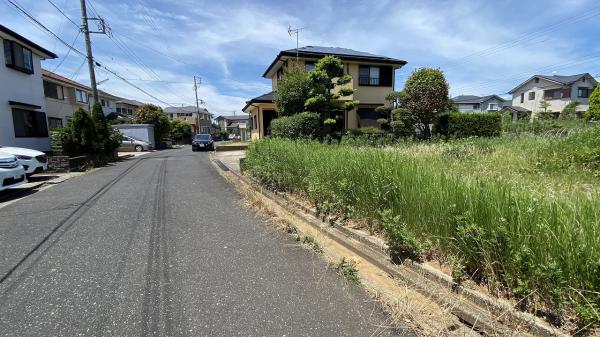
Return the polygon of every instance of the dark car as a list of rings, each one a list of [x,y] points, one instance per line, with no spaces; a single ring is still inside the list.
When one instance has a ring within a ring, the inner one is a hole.
[[[211,135],[209,134],[199,134],[194,137],[194,138],[192,142],[192,151],[207,150],[214,150],[214,141]]]

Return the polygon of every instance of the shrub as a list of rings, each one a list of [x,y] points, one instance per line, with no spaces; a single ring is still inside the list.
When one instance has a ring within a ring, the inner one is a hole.
[[[550,140],[546,146],[539,150],[537,154],[539,163],[544,167],[550,169],[559,170],[568,169],[574,166],[593,172],[597,175],[600,175],[600,126],[586,129],[573,132],[570,136],[562,138],[554,139]]]
[[[483,137],[490,137],[499,136],[501,133],[501,116],[497,113],[449,113],[441,116],[434,128],[434,132],[447,137],[458,138],[474,136]]]
[[[286,69],[283,77],[278,81],[275,99],[277,107],[277,112],[279,116],[289,116],[305,111],[304,104],[309,97],[311,84],[308,74],[304,69],[294,62],[291,62]]]
[[[569,103],[568,103],[561,112],[559,119],[577,118],[579,117],[577,114],[576,108],[580,105],[580,101],[573,101]]]
[[[280,117],[271,121],[271,133],[273,137],[285,138],[293,140],[302,139],[316,139],[320,137],[322,128],[320,118],[318,114],[309,112],[303,112],[295,115]]]
[[[406,81],[402,96],[402,106],[406,108],[417,122],[416,126],[421,130],[421,135],[426,138],[430,138],[431,135],[430,124],[433,124],[441,112],[445,111],[448,107],[448,94],[449,86],[442,71],[438,69],[423,68],[414,71]]]
[[[175,120],[170,122],[170,137],[177,142],[190,144],[192,135],[192,130],[190,124],[185,121]]]
[[[600,121],[600,85],[598,85],[592,93],[589,98],[589,108],[587,112],[585,113],[584,117],[588,120]]]
[[[63,138],[63,151],[70,156],[95,153],[98,147],[96,129],[92,118],[89,113],[81,108],[74,111],[71,123],[69,127],[69,137]]]

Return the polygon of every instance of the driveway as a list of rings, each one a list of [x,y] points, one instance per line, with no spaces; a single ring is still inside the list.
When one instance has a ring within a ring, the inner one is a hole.
[[[397,335],[399,331],[389,328],[389,318],[379,311],[379,306],[358,287],[350,286],[316,254],[300,247],[289,237],[246,208],[236,191],[211,167],[207,153],[193,153],[189,147],[176,150],[160,151],[116,164],[70,180],[30,196],[0,209],[0,335],[5,336],[384,336]]]

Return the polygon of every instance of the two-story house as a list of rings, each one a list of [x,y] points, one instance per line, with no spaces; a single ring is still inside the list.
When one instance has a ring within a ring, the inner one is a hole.
[[[43,69],[43,87],[48,118],[48,125],[50,130],[66,126],[72,118],[73,112],[79,108],[82,108],[88,111],[91,109],[91,88],[87,86],[45,69]],[[119,98],[103,91],[99,90],[99,101],[106,117],[116,112],[116,102]]]
[[[545,110],[540,107],[541,101],[545,101],[550,104],[545,111],[558,113],[562,111],[566,105],[573,101],[580,102],[577,111],[587,111],[589,107],[588,97],[598,83],[589,73],[567,76],[555,75],[550,76],[540,75],[535,75],[508,92],[512,95],[512,105],[511,109],[515,111],[537,113]]]
[[[145,104],[136,100],[131,100],[123,98],[120,98],[120,99],[116,101],[116,113],[122,115],[120,116],[131,118],[135,113],[138,109],[144,105]]]
[[[247,128],[249,125],[249,115],[231,115],[229,116],[219,116],[214,120],[221,129],[226,131],[230,134],[235,134],[240,136],[242,140],[247,140]]]
[[[185,121],[191,126],[193,134],[207,134],[212,132],[212,118],[213,114],[209,112],[206,108],[200,108],[198,113],[198,108],[194,106],[183,106],[181,107],[168,107],[163,110],[165,114],[166,113],[170,120],[178,120]]]
[[[50,150],[50,141],[48,137],[48,124],[46,114],[46,107],[43,90],[41,60],[58,58],[55,54],[0,24],[0,37],[3,47],[0,58],[1,62],[0,71],[0,145],[30,148],[45,151]]]
[[[328,55],[336,56],[342,60],[344,67],[344,72],[352,76],[352,82],[346,85],[355,89],[354,95],[346,98],[359,100],[360,104],[353,110],[344,112],[343,121],[344,128],[355,128],[369,126],[377,126],[376,120],[380,117],[374,109],[385,104],[385,97],[394,90],[395,70],[405,65],[406,61],[397,59],[344,48],[308,46],[296,49],[281,51],[265,71],[263,77],[272,80],[272,91],[266,94],[254,98],[248,101],[242,111],[249,113],[252,129],[251,133],[252,139],[259,139],[270,133],[270,123],[276,116],[275,95],[277,88],[277,82],[283,77],[285,67],[289,61],[295,61],[298,57],[298,63],[308,71],[312,70],[319,59]]]
[[[466,95],[462,95],[452,98],[457,109],[461,112],[471,112],[475,113],[479,112],[500,111],[506,104],[505,100],[499,96],[495,95],[482,96]]]

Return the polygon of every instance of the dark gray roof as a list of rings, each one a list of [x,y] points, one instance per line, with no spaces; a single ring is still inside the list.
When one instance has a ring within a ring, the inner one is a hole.
[[[0,32],[2,32],[10,36],[20,42],[36,49],[40,52],[44,54],[48,58],[54,59],[58,57],[56,54],[44,48],[28,39],[13,31],[2,25],[0,25]]]
[[[253,103],[269,103],[274,102],[276,93],[275,91],[271,91],[271,92],[258,96],[246,102],[246,104],[242,110],[243,111],[244,111]]]
[[[550,76],[542,75],[536,75],[533,77],[538,77],[552,81],[557,82],[564,85],[569,85],[577,81],[583,77],[590,74],[586,73],[582,73],[584,74],[570,75],[565,76],[559,75],[554,75]]]
[[[320,58],[329,55],[337,56],[342,59],[351,60],[360,60],[377,62],[403,66],[407,63],[406,61],[389,57],[354,50],[346,48],[334,47],[308,46],[281,51],[278,55],[266,70],[263,75],[264,78],[282,56],[296,56],[296,54],[302,57],[307,57]]]
[[[481,103],[486,101],[494,97],[502,101],[504,101],[504,99],[496,95],[479,96],[469,95],[459,95],[461,96],[454,97],[452,100],[456,103],[468,104],[475,103]]]
[[[234,116],[219,116],[215,119],[224,119],[230,121],[246,120],[249,119],[249,116],[245,115],[236,115]]]
[[[503,110],[510,110],[520,112],[530,112],[529,110],[519,106],[505,106],[504,105]]]

